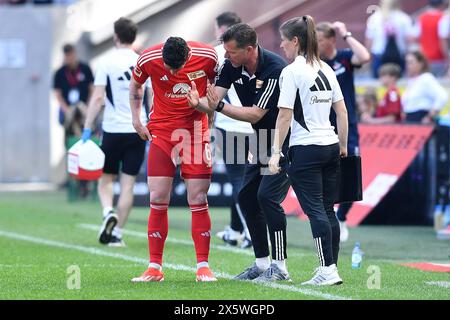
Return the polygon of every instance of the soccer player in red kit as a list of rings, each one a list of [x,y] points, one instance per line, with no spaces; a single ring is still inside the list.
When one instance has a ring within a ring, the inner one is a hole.
[[[148,269],[139,277],[132,279],[132,281],[164,281],[164,275],[162,271],[163,250],[168,231],[168,220],[167,213],[176,165],[180,163],[182,176],[187,187],[187,198],[192,215],[192,225],[191,229],[197,258],[196,281],[217,281],[208,264],[211,223],[208,210],[207,193],[210,185],[212,170],[211,165],[212,161],[209,143],[208,110],[190,108],[186,97],[192,88],[199,91],[200,96],[206,96],[207,81],[215,79],[217,68],[217,55],[213,47],[199,42],[188,42],[178,37],[171,37],[163,44],[159,44],[144,51],[138,59],[130,85],[130,101],[135,129],[142,139],[151,141],[148,157],[148,183],[150,194],[150,212],[148,224],[148,239],[150,258]],[[143,84],[150,77],[154,94],[154,100],[149,123],[144,127],[139,121]]]

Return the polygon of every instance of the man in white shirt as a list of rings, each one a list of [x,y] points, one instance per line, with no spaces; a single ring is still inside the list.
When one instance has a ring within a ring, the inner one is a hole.
[[[215,120],[215,128],[214,133],[216,141],[216,147],[221,149],[223,158],[226,168],[228,179],[232,186],[232,194],[233,200],[231,206],[231,215],[230,226],[225,228],[225,230],[217,233],[217,236],[227,243],[235,247],[242,238],[241,248],[247,248],[252,246],[249,232],[243,215],[238,202],[238,194],[241,188],[245,167],[246,156],[242,156],[248,154],[248,143],[245,142],[247,137],[254,134],[250,123],[233,119],[221,113],[216,113]],[[216,17],[216,36],[219,40],[221,35],[231,26],[241,22],[241,18],[232,12],[225,12]],[[224,98],[224,102],[237,106],[242,106],[233,84],[228,91],[227,96]],[[219,60],[219,64],[221,67],[225,60],[225,50],[222,43],[215,47]],[[235,136],[237,138],[236,144],[233,142]]]
[[[136,38],[137,28],[136,24],[127,18],[121,18],[114,23],[114,40],[116,48],[101,60],[98,66],[95,78],[93,95],[90,101],[82,137],[84,142],[90,138],[92,125],[104,104],[105,106],[102,125],[103,134],[101,147],[105,155],[104,173],[99,181],[98,192],[103,209],[103,223],[99,235],[99,242],[111,246],[125,246],[122,237],[121,230],[127,221],[133,202],[133,191],[136,177],[141,167],[144,158],[146,142],[141,139],[133,127],[131,109],[129,105],[129,83],[132,76],[132,70],[139,56],[132,49],[132,44]],[[119,168],[121,172],[120,183],[120,194],[117,205],[117,215],[113,208],[113,200],[114,196],[113,183],[119,172]],[[141,121],[144,126],[147,122],[146,112],[142,111],[141,116]]]

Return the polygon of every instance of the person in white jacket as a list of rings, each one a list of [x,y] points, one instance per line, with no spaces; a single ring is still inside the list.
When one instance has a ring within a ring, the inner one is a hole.
[[[405,121],[415,123],[431,124],[440,111],[446,104],[448,100],[448,95],[445,89],[439,83],[433,74],[429,73],[429,65],[425,56],[419,51],[414,51],[406,54],[406,66],[408,78],[408,83],[405,91],[402,97],[403,112],[405,113]]]

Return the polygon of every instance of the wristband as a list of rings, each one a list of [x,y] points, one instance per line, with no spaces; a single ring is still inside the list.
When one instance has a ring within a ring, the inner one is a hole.
[[[225,105],[226,104],[222,101],[220,101],[217,106],[216,109],[217,112],[221,112],[223,109]]]

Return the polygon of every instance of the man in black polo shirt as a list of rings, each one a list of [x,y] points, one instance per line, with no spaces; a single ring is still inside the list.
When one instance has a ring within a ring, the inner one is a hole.
[[[55,96],[60,106],[59,121],[65,128],[66,140],[71,136],[81,136],[86,110],[86,106],[93,90],[93,74],[89,66],[79,60],[75,47],[69,43],[63,46],[64,58],[64,65],[55,73],[54,82]]]
[[[287,161],[283,156],[280,166],[283,170],[278,174],[270,175],[267,166],[270,155],[271,143],[278,113],[277,105],[279,96],[278,78],[286,63],[281,57],[259,46],[255,30],[246,24],[240,23],[229,28],[222,36],[227,59],[221,69],[214,85],[208,85],[207,104],[204,99],[199,99],[194,83],[188,97],[191,105],[198,110],[206,112],[213,110],[220,112],[236,120],[246,121],[251,123],[256,132],[256,140],[250,143],[249,161],[246,165],[242,188],[239,193],[239,204],[245,216],[252,240],[256,260],[254,264],[243,272],[234,278],[240,280],[272,281],[281,280],[290,280],[285,263],[286,255],[286,219],[284,211],[280,204],[286,196],[289,186],[286,170]],[[243,108],[221,102],[233,83]],[[272,248],[272,262],[271,264],[267,233],[268,227]],[[287,138],[282,150],[282,154],[287,154],[288,145]]]

